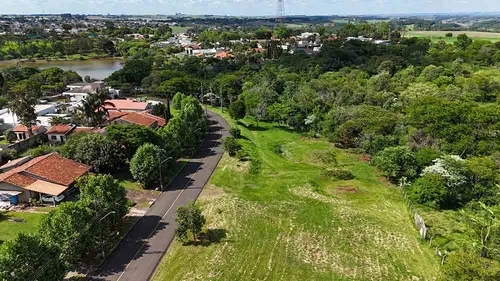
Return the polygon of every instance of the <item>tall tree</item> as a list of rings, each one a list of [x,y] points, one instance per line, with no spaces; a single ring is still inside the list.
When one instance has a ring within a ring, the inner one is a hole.
[[[9,110],[14,113],[17,117],[20,123],[28,128],[28,135],[31,136],[32,134],[32,128],[36,123],[37,115],[35,111],[35,106],[38,102],[38,100],[40,85],[32,81],[28,80],[23,80],[9,90],[8,95],[10,100],[7,106],[8,106]]]

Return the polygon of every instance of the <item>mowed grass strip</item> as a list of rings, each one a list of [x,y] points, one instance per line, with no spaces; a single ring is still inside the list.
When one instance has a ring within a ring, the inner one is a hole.
[[[500,33],[487,32],[467,31],[410,31],[406,33],[407,37],[422,37],[431,39],[434,43],[442,40],[448,43],[452,43],[456,41],[459,34],[465,34],[469,37],[475,40],[486,40],[494,42],[500,41]],[[446,33],[451,33],[454,35],[451,37],[446,37]]]
[[[155,277],[154,281],[179,280],[435,280],[439,271],[439,262],[425,242],[420,242],[403,199],[398,190],[386,182],[374,168],[360,160],[361,155],[338,149],[326,141],[303,138],[301,135],[268,123],[260,123],[258,129],[252,120],[246,118],[239,127],[242,131],[241,145],[251,154],[252,161],[241,162],[225,155],[199,200],[207,220],[204,242],[197,245],[185,245],[176,240],[166,254]],[[337,181],[321,176],[323,165],[353,170],[356,180]],[[313,151],[334,151],[338,163],[318,163]],[[258,174],[252,174],[252,165],[259,165]]]

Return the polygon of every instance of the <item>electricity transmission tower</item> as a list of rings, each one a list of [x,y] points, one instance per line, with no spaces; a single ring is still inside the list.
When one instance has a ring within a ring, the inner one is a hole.
[[[284,0],[277,0],[277,11],[276,16],[277,20],[279,20],[282,25],[285,15],[285,7]]]

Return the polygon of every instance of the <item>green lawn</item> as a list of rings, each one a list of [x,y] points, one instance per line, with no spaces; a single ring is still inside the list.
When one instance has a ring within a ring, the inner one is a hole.
[[[500,33],[481,32],[469,31],[410,31],[407,33],[407,37],[419,37],[428,38],[432,40],[433,42],[437,42],[442,40],[447,43],[451,43],[455,42],[458,35],[465,33],[467,36],[476,40],[486,40],[494,42],[500,41]],[[453,37],[446,37],[445,34],[451,32],[453,35]]]
[[[244,137],[240,141],[252,160],[244,162],[224,156],[209,183],[199,198],[207,223],[203,243],[196,245],[185,245],[176,240],[166,255],[155,277],[154,281],[173,280],[399,280],[435,280],[439,271],[439,262],[425,242],[421,242],[413,225],[402,195],[396,188],[386,182],[374,168],[360,160],[360,155],[335,148],[332,144],[322,140],[309,139],[283,128],[279,128],[270,123],[261,123],[259,128],[248,129],[256,124],[249,119],[244,119],[240,128]],[[319,163],[315,153],[327,150],[336,153],[338,164],[328,164],[332,167],[341,167],[352,170],[357,179],[346,181],[336,181],[320,176],[324,164]]]
[[[38,226],[45,215],[45,214],[34,213],[12,212],[0,212],[0,243],[11,239],[15,237],[19,232],[30,233],[37,231]],[[15,222],[9,221],[14,218],[21,218],[25,220],[24,222]]]
[[[171,26],[172,32],[173,34],[186,33],[189,28],[190,27],[175,26]]]

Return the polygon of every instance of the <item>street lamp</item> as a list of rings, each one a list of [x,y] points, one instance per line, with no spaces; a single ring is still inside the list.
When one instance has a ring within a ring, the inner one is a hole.
[[[101,226],[101,248],[103,259],[105,259],[104,242],[103,235],[103,231]],[[112,214],[113,214],[117,213],[115,211],[111,211],[108,213],[99,220],[99,224],[107,217]]]
[[[161,151],[159,151],[158,156],[159,170],[160,182],[160,186],[162,193],[164,190],[162,174],[162,170],[161,165],[167,161],[173,159],[173,157],[169,157],[161,161]]]

